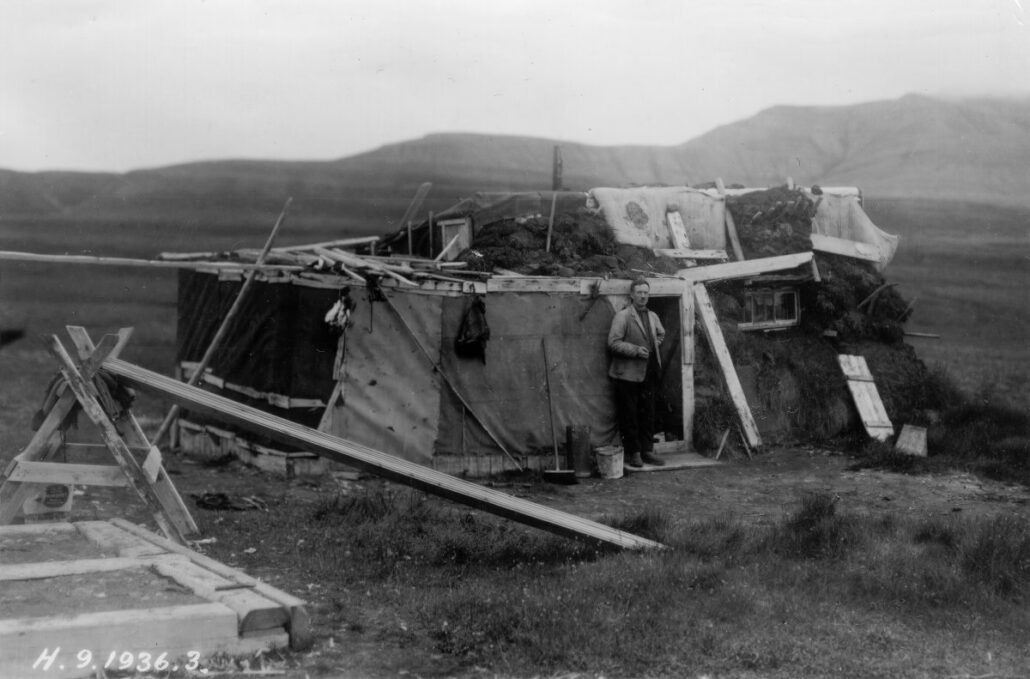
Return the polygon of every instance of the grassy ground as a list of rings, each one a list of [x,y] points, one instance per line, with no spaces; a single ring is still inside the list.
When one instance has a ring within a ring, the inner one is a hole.
[[[306,672],[336,676],[349,648],[371,641],[421,658],[409,671],[420,675],[585,676],[855,677],[1024,676],[1030,671],[1030,652],[1024,631],[1030,621],[1030,523],[1016,516],[975,519],[908,517],[894,513],[863,517],[841,512],[831,494],[806,495],[776,523],[761,528],[728,519],[676,525],[657,507],[609,521],[664,541],[671,549],[651,554],[607,554],[447,506],[412,491],[376,487],[306,506],[277,504],[267,517],[222,513],[208,529],[223,545],[253,545],[261,554],[271,547],[269,535],[289,531],[291,547],[278,555],[277,573],[292,573],[306,581],[337,647],[322,640],[319,651],[302,664]],[[287,656],[277,666],[288,671],[299,659]],[[218,557],[229,560],[240,555],[218,548]]]
[[[1030,649],[1025,632],[1030,626],[1030,540],[1024,512],[1005,519],[1005,512],[929,514],[916,504],[901,505],[904,495],[843,510],[832,494],[801,495],[809,479],[793,471],[777,488],[777,502],[798,504],[761,520],[725,518],[747,509],[762,486],[732,489],[733,478],[724,476],[720,492],[734,499],[699,498],[695,477],[686,476],[667,504],[650,506],[640,498],[645,482],[621,481],[622,496],[594,495],[626,511],[611,520],[664,540],[672,549],[645,555],[599,553],[426,498],[372,483],[345,492],[298,497],[293,486],[268,494],[269,513],[197,512],[204,534],[217,539],[209,553],[312,601],[319,637],[314,651],[271,661],[288,676],[505,675],[828,677],[1030,676]],[[1030,368],[1027,343],[1027,262],[1020,249],[1025,240],[1026,212],[980,206],[869,200],[868,211],[882,227],[903,235],[902,249],[888,274],[909,298],[918,294],[913,329],[941,333],[941,341],[914,340],[925,360],[942,363],[980,400],[1012,402],[1024,438]],[[4,349],[0,361],[0,460],[8,459],[28,439],[26,425],[54,368],[49,358],[33,346],[31,335],[58,331],[66,323],[84,324],[94,335],[130,324],[138,329],[125,358],[167,373],[171,369],[175,327],[175,274],[142,270],[0,262],[0,327],[24,326],[31,336]],[[3,223],[0,249],[148,257],[164,250],[212,250],[262,245],[268,226],[223,225],[214,230],[168,224]],[[328,231],[294,234],[293,242],[346,236]],[[668,503],[673,502],[696,521],[668,520]],[[949,435],[941,444],[973,449],[977,441]],[[144,400],[140,409],[153,421],[163,406]],[[976,431],[956,418],[954,431]]]

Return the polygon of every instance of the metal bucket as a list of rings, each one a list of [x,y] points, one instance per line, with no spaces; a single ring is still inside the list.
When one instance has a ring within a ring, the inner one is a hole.
[[[623,474],[623,448],[620,446],[606,446],[595,449],[595,458],[596,464],[600,477],[606,479],[615,479],[622,478]]]

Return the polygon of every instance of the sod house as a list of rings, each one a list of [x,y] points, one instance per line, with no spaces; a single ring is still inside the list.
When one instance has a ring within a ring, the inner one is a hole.
[[[511,469],[548,467],[568,425],[588,426],[592,446],[618,444],[612,391],[607,377],[607,332],[614,313],[627,303],[630,280],[643,275],[651,284],[652,306],[666,326],[659,428],[668,447],[705,451],[734,431],[733,445],[751,449],[771,440],[835,436],[856,427],[859,421],[835,356],[857,350],[868,355],[874,373],[881,362],[918,365],[899,328],[909,310],[881,275],[897,248],[897,238],[878,229],[863,212],[858,190],[822,188],[731,189],[663,187],[474,195],[432,218],[381,239],[359,239],[273,250],[226,339],[201,378],[204,388],[381,451],[449,472],[479,476]],[[190,377],[241,287],[243,274],[201,261],[180,276],[177,357],[181,377]],[[297,472],[319,464],[303,451],[284,451],[188,412],[176,426],[180,447],[206,457],[234,454],[267,467]],[[241,251],[235,257],[253,260],[255,252]]]

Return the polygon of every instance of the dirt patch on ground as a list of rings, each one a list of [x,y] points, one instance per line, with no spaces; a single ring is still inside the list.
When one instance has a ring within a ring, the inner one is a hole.
[[[55,560],[85,559],[102,558],[106,554],[76,531],[48,531],[44,533],[39,533],[16,535],[0,535],[0,564],[13,564],[34,563]]]
[[[21,580],[4,583],[3,612],[5,618],[20,618],[76,614],[85,613],[199,604],[208,603],[169,579],[160,576],[145,567],[115,571],[65,576],[34,580]]]

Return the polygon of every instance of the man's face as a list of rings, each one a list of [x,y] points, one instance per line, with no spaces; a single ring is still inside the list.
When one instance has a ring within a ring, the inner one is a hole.
[[[649,297],[649,286],[645,285],[639,285],[631,288],[631,299],[633,304],[638,310],[646,307]]]

